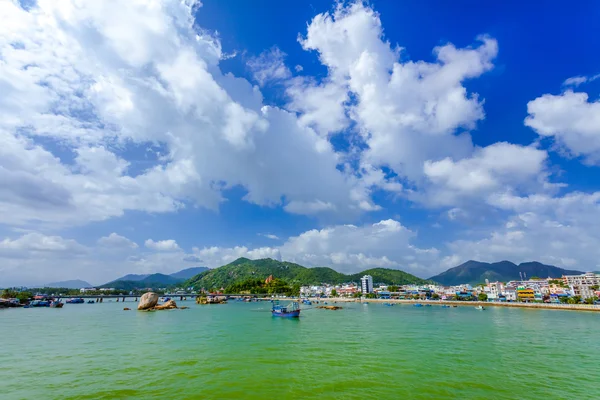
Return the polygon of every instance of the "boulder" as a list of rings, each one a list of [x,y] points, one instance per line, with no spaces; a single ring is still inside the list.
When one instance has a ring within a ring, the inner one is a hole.
[[[175,301],[174,300],[170,300],[161,305],[157,305],[152,309],[157,310],[174,309],[178,308]]]
[[[127,311],[131,310],[132,309],[126,307],[122,310]]]
[[[138,310],[146,310],[154,308],[157,305],[159,298],[158,294],[152,292],[148,292],[148,293],[143,294],[140,299],[138,305]]]

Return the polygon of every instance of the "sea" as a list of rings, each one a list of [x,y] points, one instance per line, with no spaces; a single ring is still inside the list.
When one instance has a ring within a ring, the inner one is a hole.
[[[124,303],[67,304],[61,309],[37,308],[0,310],[0,398],[4,400],[25,399],[395,399],[599,399],[600,313],[492,307],[482,311],[470,306],[443,308],[438,305],[417,308],[409,305],[386,306],[382,304],[338,303],[343,309],[334,311],[305,306],[298,320],[271,317],[269,302],[197,305],[192,301],[177,302],[190,309],[147,312],[136,311],[132,300]]]

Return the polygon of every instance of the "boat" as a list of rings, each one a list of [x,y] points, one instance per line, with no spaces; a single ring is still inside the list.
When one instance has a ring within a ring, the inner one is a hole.
[[[475,309],[480,310],[485,310],[485,307],[484,307],[480,305],[478,306],[476,306]]]
[[[442,305],[442,308],[450,308],[450,306],[448,305]]]
[[[415,307],[423,307],[423,304],[419,303],[416,303],[412,305]]]
[[[52,308],[61,308],[65,305],[59,300],[54,300],[50,303],[49,307]]]
[[[93,300],[88,300],[87,303],[89,304],[93,304],[96,302]]]
[[[429,304],[424,305],[427,307],[431,307],[433,305]]]
[[[66,303],[71,304],[81,304],[85,302],[83,298],[72,298],[68,300],[67,299]]]
[[[50,301],[46,300],[34,300],[30,302],[29,307],[49,307],[50,305]]]
[[[392,306],[395,304],[391,303],[384,303],[385,306]]]
[[[280,317],[293,318],[298,318],[300,315],[300,307],[298,302],[292,302],[286,306],[279,305],[279,302],[274,302],[272,308],[272,316]]]

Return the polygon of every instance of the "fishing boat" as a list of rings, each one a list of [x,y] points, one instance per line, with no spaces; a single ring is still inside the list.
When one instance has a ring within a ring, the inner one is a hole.
[[[448,305],[442,305],[442,308],[450,308],[450,306]]]
[[[476,306],[475,309],[480,310],[485,310],[485,307],[484,307],[480,305],[478,306]]]
[[[85,302],[83,298],[72,298],[68,300],[67,299],[66,303],[71,304],[81,304]]]
[[[87,303],[89,304],[93,304],[96,302],[93,300],[88,300]]]
[[[272,310],[272,316],[292,318],[298,318],[300,315],[300,307],[298,302],[292,302],[286,306],[280,305],[278,301],[273,303]]]
[[[423,304],[419,303],[416,303],[412,305],[415,307],[423,307]]]
[[[50,301],[46,300],[34,300],[30,302],[29,306],[32,307],[49,307],[50,305]]]
[[[385,306],[394,306],[394,304],[392,303],[384,303]]]
[[[54,300],[50,303],[49,307],[52,308],[61,308],[65,305],[59,300]]]

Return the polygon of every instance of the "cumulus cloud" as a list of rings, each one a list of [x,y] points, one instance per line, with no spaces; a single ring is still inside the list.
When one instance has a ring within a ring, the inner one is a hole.
[[[531,101],[527,105],[528,116],[525,120],[525,124],[535,130],[540,136],[553,138],[558,146],[575,156],[583,156],[588,163],[597,165],[600,161],[600,101],[590,101],[587,93],[569,90],[559,95],[546,94]]]
[[[180,248],[176,241],[172,239],[166,240],[154,241],[151,239],[147,239],[144,243],[146,247],[153,250],[162,251],[175,251],[180,250]]]
[[[0,151],[0,222],[8,224],[32,224],[40,221],[66,225],[80,224],[122,216],[128,209],[152,212],[172,212],[193,205],[214,209],[223,201],[223,191],[238,185],[246,190],[245,200],[263,206],[277,206],[295,202],[306,204],[321,202],[335,205],[321,210],[343,214],[360,210],[359,204],[372,200],[354,196],[357,183],[351,173],[339,170],[339,157],[330,143],[294,114],[277,107],[265,107],[259,90],[245,80],[220,71],[219,63],[225,56],[217,39],[194,26],[193,11],[199,2],[168,0],[157,4],[151,1],[125,2],[112,1],[83,5],[75,0],[58,3],[48,0],[41,0],[25,11],[17,2],[3,2],[0,8],[2,20],[11,22],[0,26],[0,50],[3,62],[0,66],[0,139],[5,145]],[[281,62],[283,54],[275,48],[251,62],[261,80],[287,78]],[[142,165],[124,157],[130,149],[152,150],[158,146],[162,148],[161,155]],[[74,155],[73,159],[58,156],[59,150]],[[304,207],[312,214],[315,207]],[[296,211],[302,212],[303,207],[292,207]]]

